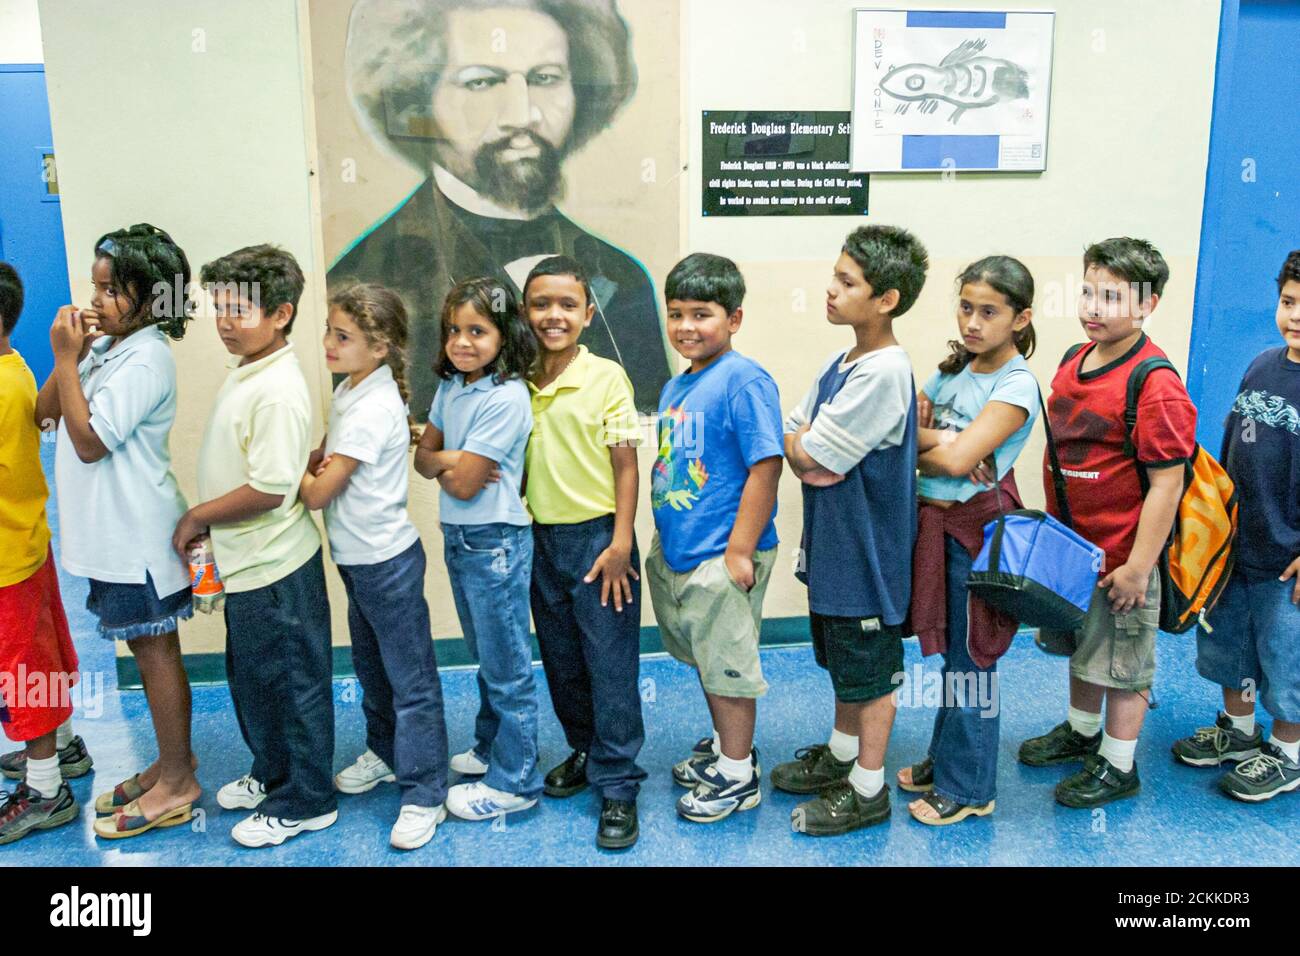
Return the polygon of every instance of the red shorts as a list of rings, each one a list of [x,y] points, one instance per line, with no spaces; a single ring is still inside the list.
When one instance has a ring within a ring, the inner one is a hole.
[[[9,739],[21,742],[33,740],[51,732],[71,716],[73,708],[69,691],[78,679],[78,658],[73,645],[59,589],[56,565],[51,549],[44,566],[26,580],[0,589],[0,724]]]

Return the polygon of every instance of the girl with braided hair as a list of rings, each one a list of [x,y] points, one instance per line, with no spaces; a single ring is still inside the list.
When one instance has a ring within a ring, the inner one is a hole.
[[[158,745],[158,761],[96,798],[96,835],[119,839],[188,822],[201,790],[194,773],[197,764],[191,749],[191,694],[181,655],[177,622],[192,616],[189,570],[170,546],[171,530],[188,508],[171,468],[168,443],[177,403],[176,366],[167,339],[181,339],[190,317],[187,294],[191,273],[185,253],[166,232],[146,223],[106,234],[95,243],[90,308],[62,307],[50,331],[56,367],[38,395],[36,418],[46,428],[57,426],[55,475],[60,517],[62,564],[67,572],[91,579],[86,608],[97,617],[102,638],[126,641],[139,666]]]
[[[353,285],[337,292],[330,298],[324,343],[327,366],[332,373],[346,376],[334,392],[326,438],[311,456],[300,487],[300,498],[310,510],[323,509],[332,555],[345,585],[354,666],[362,687],[368,749],[335,777],[335,786],[343,793],[364,793],[382,782],[396,782],[401,790],[401,809],[389,836],[392,847],[412,850],[428,842],[445,816],[448,764],[448,746],[442,695],[424,590],[426,555],[407,513],[409,451],[415,437],[410,423],[406,382],[407,311],[399,295],[379,285]]]

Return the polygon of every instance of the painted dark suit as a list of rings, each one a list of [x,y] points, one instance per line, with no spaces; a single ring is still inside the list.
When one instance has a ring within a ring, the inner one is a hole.
[[[425,421],[439,380],[433,370],[440,343],[439,318],[445,295],[457,281],[488,274],[519,287],[503,268],[508,264],[527,257],[562,254],[576,258],[588,271],[599,310],[580,340],[593,354],[619,362],[630,376],[639,412],[653,414],[662,388],[670,375],[654,289],[643,267],[626,253],[588,233],[554,208],[528,221],[490,218],[469,212],[451,202],[429,178],[392,213],[342,255],[328,271],[328,284],[332,290],[351,280],[384,284],[402,295],[410,312],[409,375],[411,411],[417,421]]]

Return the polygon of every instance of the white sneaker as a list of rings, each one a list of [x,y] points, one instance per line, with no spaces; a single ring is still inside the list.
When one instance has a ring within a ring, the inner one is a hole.
[[[334,777],[335,786],[341,792],[349,794],[359,794],[369,791],[380,783],[392,783],[396,781],[395,775],[385,762],[368,748],[353,764],[343,770]]]
[[[404,805],[390,833],[390,844],[395,848],[405,850],[414,850],[426,844],[434,835],[437,825],[445,820],[447,814],[445,806],[427,807]]]
[[[489,765],[480,759],[472,748],[466,752],[454,755],[450,759],[450,769],[462,775],[480,776],[488,773]]]
[[[286,840],[305,831],[313,831],[325,829],[335,823],[338,815],[336,811],[303,820],[287,820],[256,813],[232,827],[231,835],[237,842],[246,847],[257,847],[282,844]]]
[[[245,809],[254,809],[260,805],[265,798],[266,792],[263,784],[251,776],[246,774],[240,778],[221,787],[217,795],[217,802],[223,808],[228,810]]]
[[[537,798],[526,798],[494,789],[481,782],[458,784],[449,789],[445,805],[452,814],[463,819],[474,821],[488,820],[505,814],[528,809],[537,804]]]

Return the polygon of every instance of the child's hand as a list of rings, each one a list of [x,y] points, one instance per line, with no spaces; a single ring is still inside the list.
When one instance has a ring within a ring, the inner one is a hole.
[[[1144,573],[1126,563],[1109,574],[1099,583],[1099,587],[1110,589],[1109,598],[1113,613],[1118,614],[1127,613],[1135,608],[1145,608],[1147,587],[1150,571]]]
[[[755,585],[755,576],[752,556],[745,556],[728,550],[724,555],[724,563],[734,582],[744,591],[749,592]]]
[[[502,477],[502,471],[498,468],[493,468],[489,473],[485,483],[491,484],[492,483],[499,483]]]
[[[190,545],[206,531],[206,527],[195,518],[193,508],[184,514],[177,525],[172,538],[172,547],[182,560],[188,562],[188,552]]]
[[[631,550],[611,544],[598,557],[585,577],[583,582],[590,584],[601,576],[601,607],[608,607],[608,600],[612,591],[616,612],[622,613],[624,603],[629,605],[634,602],[629,574],[633,580],[639,580],[638,571],[630,565]]]
[[[312,472],[313,476],[319,478],[323,473],[333,459],[333,455],[326,455],[320,458]],[[309,458],[309,468],[311,467]]]
[[[996,467],[994,455],[990,454],[987,458],[981,461],[969,474],[969,480],[973,483],[983,486],[991,486],[996,484]]]
[[[1293,588],[1292,603],[1300,605],[1300,557],[1297,557],[1285,570],[1278,580],[1285,581],[1294,578],[1296,583]]]
[[[310,452],[307,467],[307,473],[317,477],[324,463],[324,453],[323,446],[314,449]]]
[[[50,331],[51,347],[56,360],[70,360],[78,362],[83,358],[90,344],[100,333],[90,330],[75,306],[68,305],[59,309]]]
[[[800,480],[804,483],[814,487],[830,487],[845,480],[845,476],[830,471],[823,467],[818,467],[802,473]]]
[[[922,394],[918,396],[917,405],[918,427],[923,428],[933,428],[933,403],[927,395]]]

